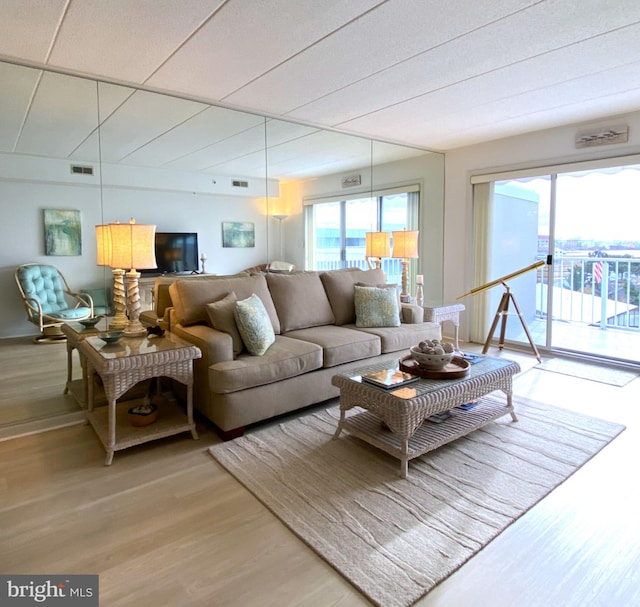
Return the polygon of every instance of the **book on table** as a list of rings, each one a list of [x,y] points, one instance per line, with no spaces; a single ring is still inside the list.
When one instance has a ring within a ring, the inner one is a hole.
[[[396,388],[418,381],[419,377],[395,368],[387,369],[366,373],[361,376],[363,381],[387,389]]]

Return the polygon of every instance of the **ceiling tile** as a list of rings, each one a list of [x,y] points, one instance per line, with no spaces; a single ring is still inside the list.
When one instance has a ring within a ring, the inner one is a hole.
[[[68,0],[0,0],[0,22],[2,23],[0,39],[0,55],[8,56],[41,63],[45,62],[59,23]]]
[[[426,3],[422,0],[399,0],[384,4],[329,36],[227,97],[226,102],[244,106],[259,98],[264,107],[272,113],[283,115],[318,98],[343,88],[465,35],[530,5],[535,4],[535,0],[503,0],[498,2],[486,0],[471,3],[467,0],[451,0],[445,4]],[[377,95],[370,95],[374,89],[367,83],[369,98],[375,100]],[[452,19],[450,14],[456,14],[460,18]]]
[[[18,140],[23,122],[26,117],[31,98],[35,90],[41,74],[39,70],[22,68],[23,67],[0,63],[0,115],[2,119],[0,123],[0,151],[12,153]]]
[[[213,100],[219,100],[293,56],[364,12],[381,3],[381,0],[336,0],[321,2],[314,0],[245,0],[241,2],[228,2],[220,11],[146,82],[152,86],[175,91],[184,91]]]
[[[119,162],[152,140],[158,137],[207,108],[205,104],[152,93],[144,91],[136,91],[107,118],[102,120],[100,128],[100,134],[102,158],[106,162]]]
[[[77,78],[50,72],[44,72],[39,82],[23,128],[15,150],[20,153],[65,158],[69,157],[75,150],[98,125],[97,86],[95,81]]]
[[[90,73],[134,83],[141,83],[192,34],[195,29],[216,10],[223,0],[204,2],[197,0],[110,0],[100,2],[72,1],[51,54],[49,64],[81,72]]]

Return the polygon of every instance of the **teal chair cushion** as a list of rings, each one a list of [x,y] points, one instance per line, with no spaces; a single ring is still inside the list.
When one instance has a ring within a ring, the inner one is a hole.
[[[40,304],[43,313],[49,315],[62,312],[68,310],[68,303],[65,297],[64,285],[57,270],[51,266],[41,265],[29,265],[20,269],[18,276],[23,290],[26,297],[37,300]],[[87,309],[82,312],[86,315]]]
[[[87,317],[90,312],[90,308],[84,306],[70,307],[65,295],[65,285],[57,269],[53,266],[29,264],[18,269],[17,276],[25,296],[38,301],[44,314],[50,317],[68,320]],[[33,314],[35,323],[39,322],[37,314]]]

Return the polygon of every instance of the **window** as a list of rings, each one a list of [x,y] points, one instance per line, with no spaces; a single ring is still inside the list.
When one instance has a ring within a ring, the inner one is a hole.
[[[418,228],[419,191],[416,185],[390,191],[378,192],[371,196],[305,202],[305,217],[307,240],[307,255],[306,268],[316,270],[326,270],[357,266],[365,269],[369,268],[365,257],[365,233],[373,231],[393,231]],[[390,282],[400,282],[401,270],[401,260],[388,258],[382,260],[382,267]]]

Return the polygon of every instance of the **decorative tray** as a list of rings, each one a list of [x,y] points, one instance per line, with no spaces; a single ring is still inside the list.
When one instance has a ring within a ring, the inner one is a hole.
[[[456,356],[446,365],[440,369],[428,369],[421,367],[410,354],[399,361],[399,366],[400,370],[413,374],[426,379],[456,379],[461,378],[467,375],[471,366],[470,362],[461,357]]]

